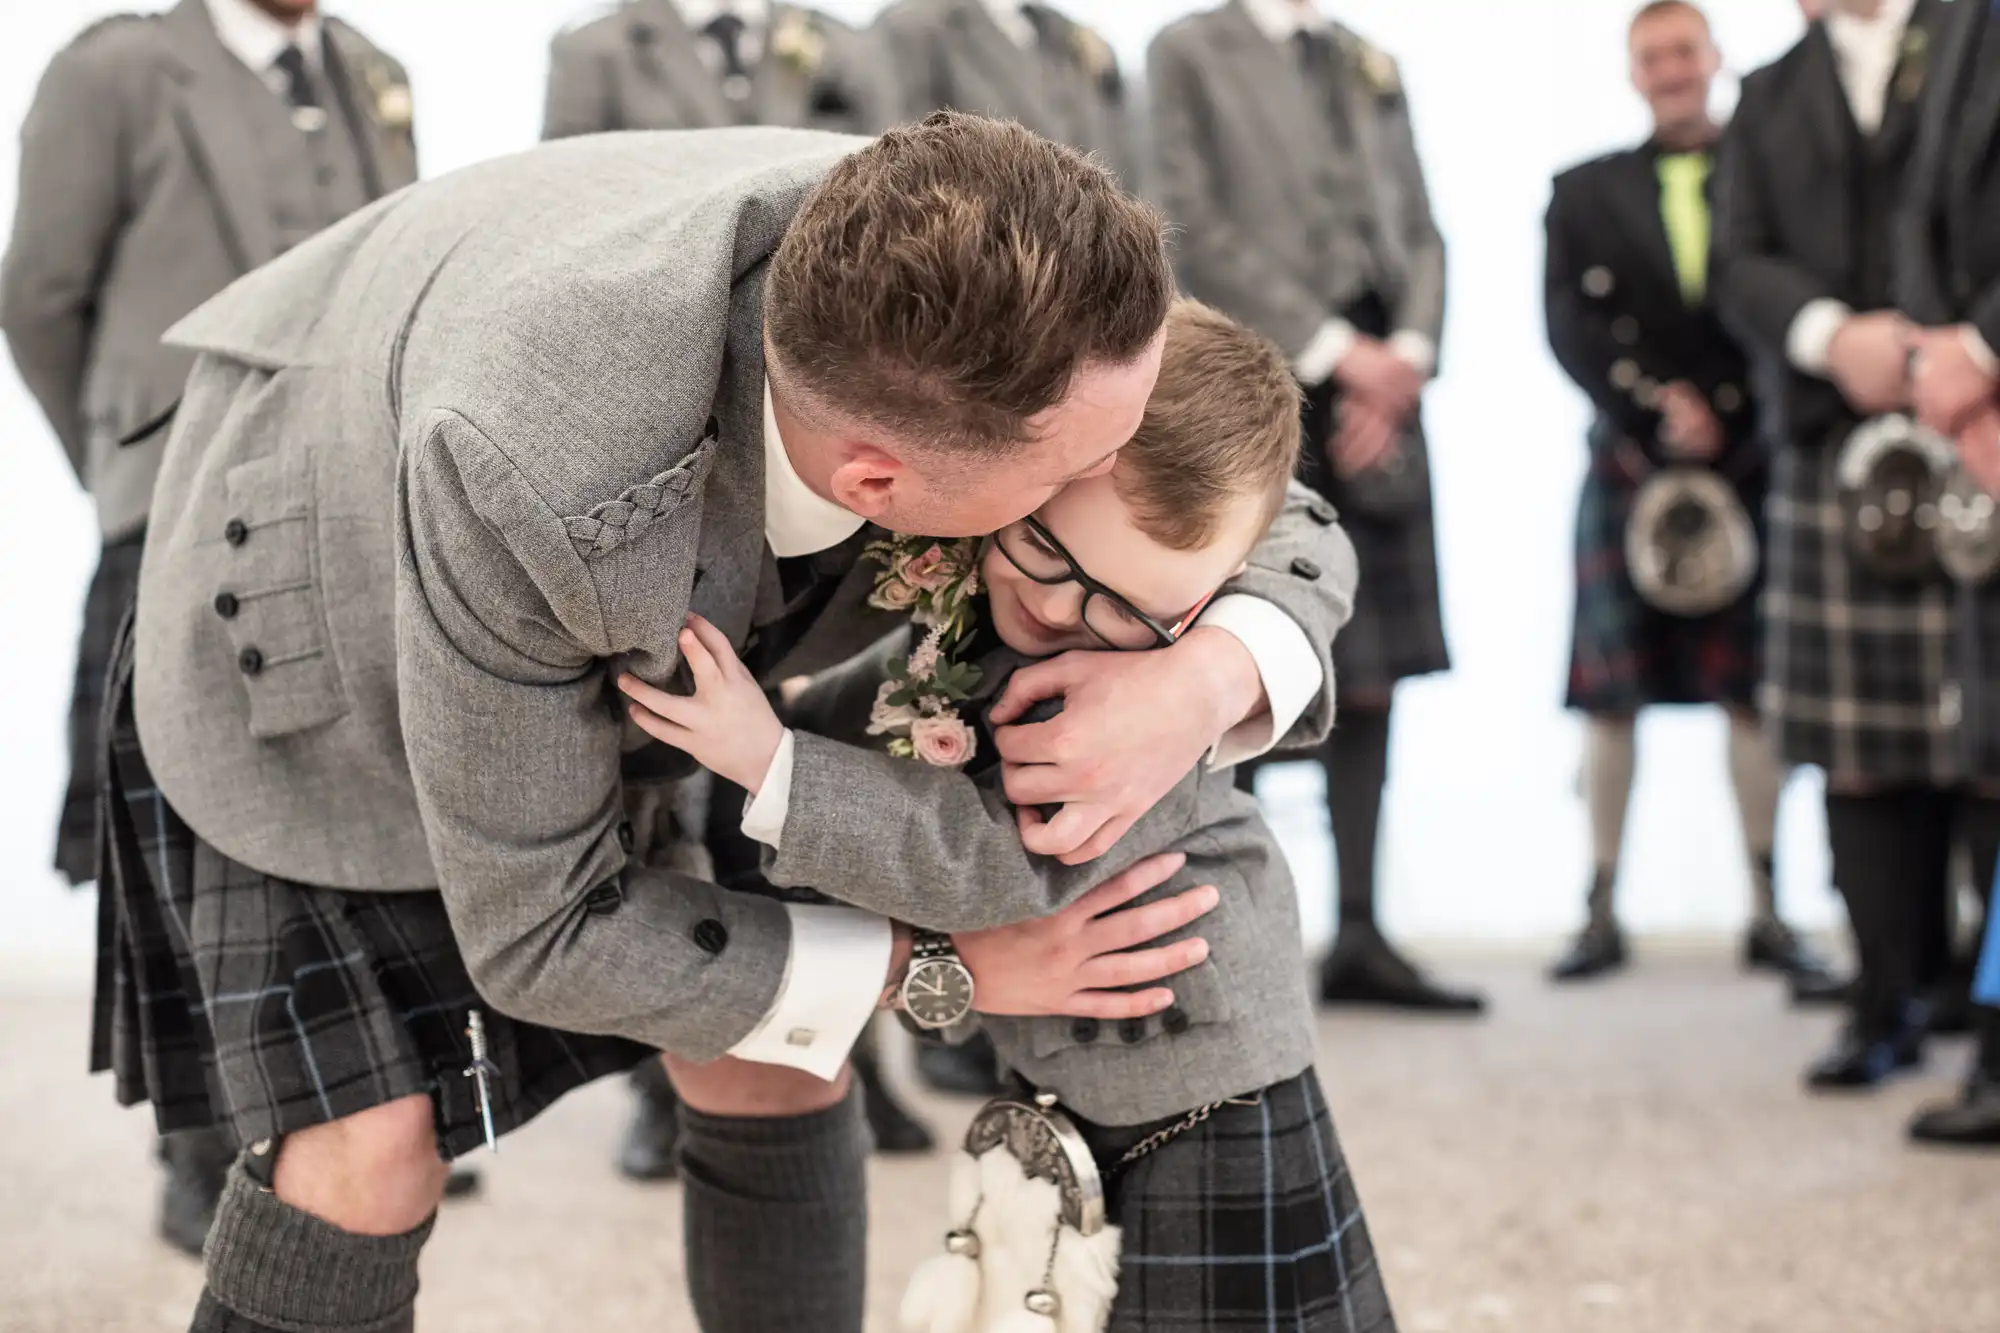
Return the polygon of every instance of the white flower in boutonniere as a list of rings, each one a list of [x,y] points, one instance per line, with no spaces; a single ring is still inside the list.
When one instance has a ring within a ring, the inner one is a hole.
[[[939,541],[928,538],[900,536],[871,543],[866,554],[883,565],[869,602],[880,609],[904,612],[927,631],[909,656],[889,663],[890,680],[881,687],[871,710],[868,734],[889,736],[888,753],[945,767],[960,767],[972,758],[977,748],[976,733],[959,715],[959,709],[982,678],[979,668],[954,656],[972,630],[971,599],[977,590],[980,538]]]
[[[373,110],[376,121],[386,128],[407,133],[412,128],[414,109],[413,98],[409,85],[399,70],[384,61],[376,60],[366,65],[365,78],[373,95]]]
[[[1076,24],[1072,30],[1072,40],[1078,59],[1093,78],[1101,80],[1114,71],[1116,64],[1115,55],[1108,43],[1092,29],[1082,24]]]
[[[809,15],[796,11],[789,11],[771,34],[771,52],[803,75],[812,75],[825,60],[826,40]]]
[[[1399,69],[1394,58],[1378,47],[1358,37],[1350,36],[1347,43],[1352,61],[1357,67],[1373,93],[1378,97],[1390,97],[1400,92],[1401,88]]]

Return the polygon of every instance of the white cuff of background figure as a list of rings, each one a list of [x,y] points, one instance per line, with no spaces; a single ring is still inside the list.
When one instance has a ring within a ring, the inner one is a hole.
[[[1788,328],[1785,345],[1787,357],[1793,366],[1804,374],[1826,377],[1830,345],[1840,329],[1853,314],[1851,308],[1839,300],[1821,298],[1809,302],[1800,309]]]
[[[1437,362],[1437,345],[1429,335],[1417,330],[1399,330],[1388,341],[1389,349],[1427,380],[1435,374]]]
[[[1292,362],[1293,372],[1300,381],[1308,386],[1315,386],[1327,380],[1353,347],[1359,335],[1353,325],[1343,319],[1330,319],[1319,328],[1305,347]]]
[[[1264,754],[1288,732],[1328,682],[1307,635],[1289,615],[1268,600],[1245,594],[1232,594],[1216,599],[1199,618],[1200,625],[1225,629],[1242,642],[1256,663],[1269,707],[1266,711],[1231,728],[1211,749],[1208,759],[1211,768],[1235,765]]]

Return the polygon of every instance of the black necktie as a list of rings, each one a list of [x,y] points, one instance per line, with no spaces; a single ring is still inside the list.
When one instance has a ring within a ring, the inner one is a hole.
[[[746,30],[745,20],[734,14],[723,12],[703,27],[703,33],[717,44],[723,58],[723,72],[725,77],[746,77],[749,70],[742,57],[742,40]]]
[[[818,619],[840,586],[841,577],[823,572],[820,559],[815,554],[776,558],[783,608],[774,619],[755,626],[752,641],[746,645],[743,661],[761,681],[770,674]]]
[[[276,58],[273,64],[287,77],[286,99],[293,108],[317,108],[321,104],[308,74],[305,57],[299,46],[293,44],[285,47]]]

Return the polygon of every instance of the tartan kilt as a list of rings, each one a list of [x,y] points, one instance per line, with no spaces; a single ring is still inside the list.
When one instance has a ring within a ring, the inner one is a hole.
[[[1083,1129],[1108,1176],[1107,1205],[1110,1220],[1122,1228],[1119,1286],[1107,1324],[1107,1333],[1247,1333],[1275,1328],[1318,1333],[1393,1333],[1396,1326],[1356,1189],[1344,1159],[1314,1069],[1269,1087],[1256,1105],[1226,1105],[1201,1124],[1113,1177],[1109,1165],[1155,1128]]]
[[[105,543],[86,595],[67,728],[69,775],[58,824],[54,865],[73,887],[96,880],[98,846],[97,803],[101,739],[99,721],[103,709],[104,685],[122,619],[136,598],[144,539],[143,531]]]
[[[1352,617],[1333,640],[1333,663],[1343,694],[1387,695],[1400,680],[1450,670],[1442,613],[1433,505],[1428,501],[1412,513],[1386,519],[1363,514],[1346,504],[1338,477],[1326,461],[1326,448],[1336,418],[1332,393],[1323,386],[1306,391],[1302,416],[1301,479],[1334,504],[1356,554],[1359,576]],[[1428,450],[1420,418],[1407,429],[1402,447],[1408,450]]]
[[[1769,512],[1771,560],[1764,600],[1764,677],[1759,701],[1787,763],[1820,765],[1832,780],[1948,785],[1971,777],[2000,778],[2000,736],[1992,725],[1981,728],[1976,756],[1963,734],[1978,707],[1990,717],[2000,705],[2000,586],[1964,595],[1942,572],[1920,581],[1885,581],[1849,555],[1836,475],[1839,455],[1853,422],[1835,426],[1817,443],[1779,449]],[[1971,641],[1963,622],[1968,608],[1977,611],[1977,661],[1966,660]]]
[[[1575,596],[1566,707],[1589,713],[1625,714],[1652,705],[1720,704],[1748,708],[1755,706],[1759,672],[1758,587],[1756,581],[1735,603],[1711,615],[1697,618],[1674,615],[1646,604],[1633,583],[1626,558],[1626,527],[1642,478],[1612,448],[1592,448],[1592,462],[1580,489],[1575,534]],[[1764,477],[1732,481],[1763,542]]]
[[[289,1134],[407,1096],[424,1093],[432,1101],[440,1154],[448,1161],[486,1142],[466,1032],[468,1011],[483,1012],[495,1134],[518,1128],[574,1087],[631,1068],[655,1052],[618,1038],[571,1034],[505,1017],[478,997],[455,942],[442,899],[436,892],[365,893],[316,888],[263,873],[232,861],[195,835],[155,786],[140,747],[131,701],[129,628],[116,656],[105,719],[110,748],[102,790],[105,880],[100,892],[91,1069],[112,1071],[120,1104],[151,1102],[160,1132],[223,1125],[243,1144]]]

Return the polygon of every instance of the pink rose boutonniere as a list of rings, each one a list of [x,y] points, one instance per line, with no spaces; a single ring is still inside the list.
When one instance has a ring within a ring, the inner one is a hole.
[[[878,608],[909,613],[914,623],[927,631],[913,653],[889,665],[891,679],[883,685],[871,711],[869,734],[889,736],[888,753],[948,768],[962,767],[977,753],[976,733],[959,715],[959,705],[967,701],[982,675],[975,665],[957,660],[955,653],[972,631],[971,599],[977,591],[980,540],[899,536],[870,544],[866,554],[884,564],[869,601]]]

